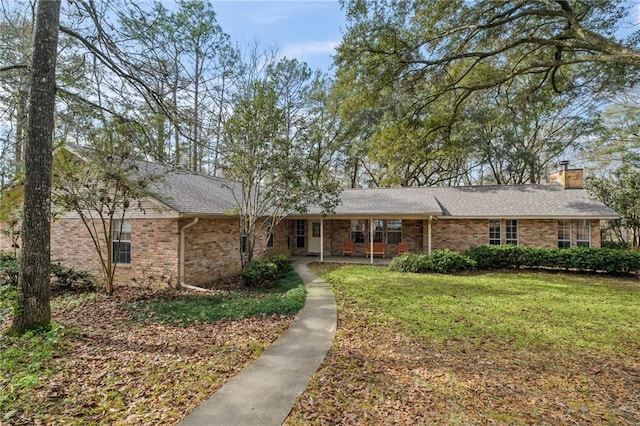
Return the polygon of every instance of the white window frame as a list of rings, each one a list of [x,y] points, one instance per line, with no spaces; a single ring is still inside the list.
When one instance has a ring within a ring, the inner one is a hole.
[[[120,264],[131,264],[132,251],[131,248],[131,222],[126,219],[114,219],[112,223],[112,262]]]
[[[502,245],[502,239],[501,220],[491,219],[488,224],[489,240],[489,245]],[[497,231],[497,237],[496,234],[496,229]]]
[[[505,244],[509,244],[518,245],[519,235],[519,225],[517,219],[507,219],[505,222]],[[513,232],[513,229],[515,229],[515,238],[509,234]],[[509,226],[513,224],[515,226]]]
[[[557,244],[558,248],[571,248],[571,220],[557,220]]]
[[[577,220],[576,227],[577,234],[576,235],[576,246],[581,247],[591,247],[591,224],[590,220]]]
[[[392,244],[396,244],[402,242],[402,225],[403,227],[402,219],[388,219],[387,222],[387,243]]]

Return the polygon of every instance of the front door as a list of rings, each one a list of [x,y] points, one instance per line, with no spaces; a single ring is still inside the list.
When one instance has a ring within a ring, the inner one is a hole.
[[[320,234],[321,234],[320,230],[321,222],[319,221],[309,220],[309,243],[308,252],[310,253],[319,254],[321,250],[321,241]]]

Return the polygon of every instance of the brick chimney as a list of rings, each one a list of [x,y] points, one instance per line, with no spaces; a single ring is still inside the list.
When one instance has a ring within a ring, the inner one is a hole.
[[[548,179],[550,183],[558,183],[566,189],[580,189],[584,188],[584,172],[582,168],[570,169],[568,167],[570,161],[564,160],[559,163],[562,169],[549,175]]]

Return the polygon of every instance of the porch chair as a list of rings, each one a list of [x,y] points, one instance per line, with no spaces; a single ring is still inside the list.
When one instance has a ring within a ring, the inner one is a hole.
[[[409,247],[407,242],[399,242],[397,246],[397,254],[400,255],[404,254],[409,252]]]
[[[354,242],[350,240],[346,241],[345,240],[343,247],[343,256],[346,256],[348,253],[351,257],[353,256],[354,248]]]

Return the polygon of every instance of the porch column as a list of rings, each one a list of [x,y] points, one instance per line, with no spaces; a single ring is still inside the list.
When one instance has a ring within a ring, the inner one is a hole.
[[[320,225],[320,236],[321,240],[320,253],[320,261],[323,262],[324,260],[324,236],[323,229],[324,227],[323,222],[323,218],[321,218]]]
[[[433,216],[430,215],[428,221],[428,253],[426,254],[430,255],[432,251],[432,220]]]
[[[370,248],[370,263],[373,264],[374,257],[373,250],[373,245],[374,233],[373,224],[374,220],[372,219],[370,219],[370,242],[369,240]]]

